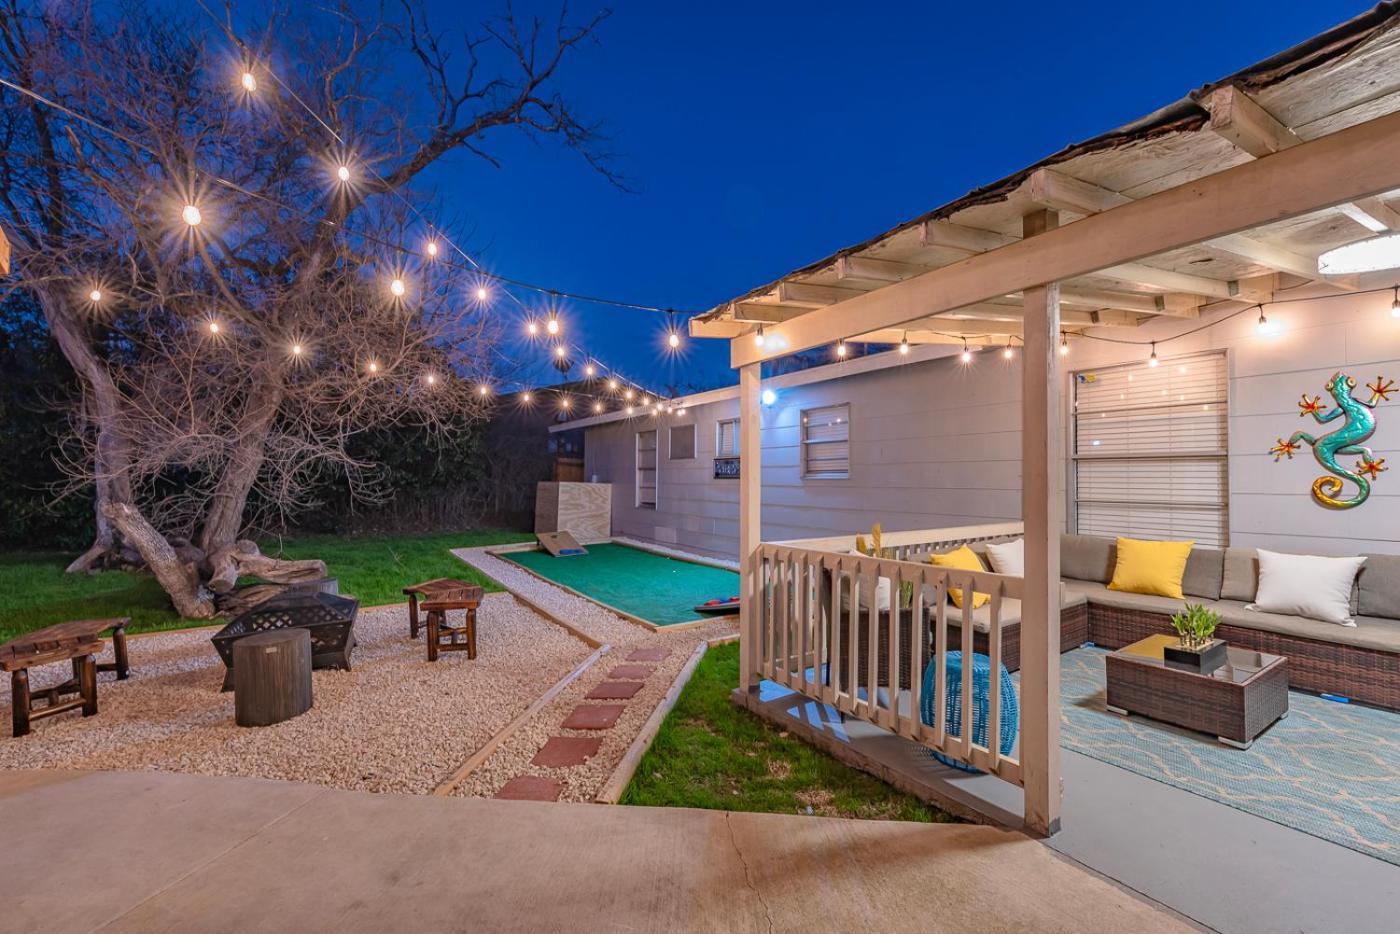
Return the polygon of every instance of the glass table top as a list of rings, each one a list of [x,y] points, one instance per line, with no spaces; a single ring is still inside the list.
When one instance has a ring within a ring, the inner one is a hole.
[[[1146,638],[1117,650],[1113,654],[1138,663],[1160,666],[1184,675],[1243,683],[1267,668],[1282,661],[1284,657],[1228,645],[1226,662],[1214,671],[1204,675],[1181,665],[1168,663],[1163,656],[1163,648],[1176,645],[1180,642],[1175,635],[1157,634]]]

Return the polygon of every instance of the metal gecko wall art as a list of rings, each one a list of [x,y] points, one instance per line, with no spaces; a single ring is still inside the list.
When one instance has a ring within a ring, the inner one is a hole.
[[[1336,509],[1352,508],[1366,501],[1370,494],[1371,485],[1386,468],[1384,458],[1377,459],[1366,443],[1376,431],[1375,406],[1381,401],[1388,401],[1391,394],[1398,391],[1395,382],[1380,376],[1365,387],[1373,393],[1368,401],[1353,398],[1356,380],[1339,370],[1324,387],[1337,405],[1329,410],[1320,396],[1310,397],[1304,392],[1299,403],[1300,417],[1312,416],[1318,424],[1326,424],[1341,418],[1344,424],[1330,432],[1316,437],[1304,431],[1297,431],[1288,439],[1279,438],[1270,451],[1277,462],[1284,457],[1292,459],[1303,443],[1311,446],[1314,458],[1330,475],[1317,478],[1310,487],[1314,500],[1324,506]],[[1337,457],[1360,456],[1353,471],[1338,465]],[[1347,499],[1337,498],[1344,486],[1344,480],[1356,485],[1356,493]]]

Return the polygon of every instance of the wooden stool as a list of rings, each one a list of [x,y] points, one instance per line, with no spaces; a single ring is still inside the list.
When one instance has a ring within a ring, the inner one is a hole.
[[[409,609],[410,638],[417,639],[420,627],[419,608],[419,598],[430,599],[436,594],[453,592],[471,588],[473,585],[465,581],[448,578],[439,578],[412,585],[403,589],[403,593],[408,597]]]
[[[434,663],[437,659],[439,652],[465,651],[469,660],[476,658],[476,614],[483,595],[483,589],[476,585],[467,585],[454,589],[442,589],[423,601],[422,607],[427,617],[427,660]],[[446,617],[447,611],[465,610],[464,626],[452,627],[447,624]],[[465,642],[458,642],[459,635],[465,637]],[[448,641],[442,641],[444,635]]]
[[[38,651],[22,637],[0,646],[0,671],[11,672],[13,736],[18,737],[29,734],[32,721],[81,708],[85,717],[98,713],[95,656],[103,650],[105,644],[100,640],[79,641],[73,640]],[[65,660],[72,660],[74,678],[59,687],[30,692],[28,668]],[[58,697],[76,690],[80,697],[67,701],[59,701]],[[33,700],[45,697],[47,705],[35,710]]]
[[[234,643],[235,719],[238,726],[266,726],[292,718],[306,712],[313,704],[311,675],[312,655],[310,632],[306,628],[289,627],[248,636]]]

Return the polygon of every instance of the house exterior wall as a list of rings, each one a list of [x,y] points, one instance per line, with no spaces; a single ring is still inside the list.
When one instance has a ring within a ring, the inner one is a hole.
[[[1020,518],[1020,365],[988,349],[967,366],[953,356],[778,390],[778,401],[761,412],[763,447],[763,539],[770,541],[865,531],[876,521],[891,531],[1012,520]],[[1276,336],[1261,338],[1256,331],[1257,312],[1248,311],[1186,339],[1158,348],[1164,366],[1179,356],[1224,348],[1230,373],[1229,467],[1230,544],[1327,554],[1400,553],[1400,393],[1377,407],[1378,428],[1370,446],[1394,468],[1374,482],[1370,501],[1355,509],[1329,510],[1311,501],[1310,485],[1321,472],[1306,446],[1293,460],[1275,464],[1268,448],[1301,427],[1319,434],[1333,429],[1298,417],[1297,401],[1303,393],[1325,396],[1324,383],[1343,367],[1358,379],[1358,398],[1370,398],[1362,387],[1380,374],[1400,383],[1400,321],[1389,315],[1389,292],[1271,306],[1267,315],[1284,327]],[[614,484],[613,533],[733,558],[738,550],[738,481],[713,478],[716,421],[738,416],[737,397],[688,408],[684,414],[654,415],[587,428],[585,476]],[[803,479],[798,424],[803,409],[843,403],[851,405],[851,466],[849,479]],[[636,430],[660,429],[657,509],[637,509],[633,489]],[[1063,366],[1075,371],[1146,359],[1148,348],[1074,339]],[[1162,339],[1204,322],[1161,319],[1135,330],[1103,332],[1136,340]],[[668,426],[696,424],[696,458],[670,461]]]

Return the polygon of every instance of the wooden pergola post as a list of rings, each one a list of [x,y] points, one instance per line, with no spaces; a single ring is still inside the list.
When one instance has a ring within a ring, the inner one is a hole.
[[[740,562],[741,584],[740,657],[740,688],[756,692],[759,680],[756,661],[760,602],[762,597],[755,558],[761,539],[761,453],[760,410],[761,362],[740,367],[740,430],[739,434],[740,472]]]
[[[1058,282],[1024,290],[1024,344],[1022,418],[1022,510],[1025,532],[1025,559],[1021,630],[1021,748],[1025,827],[1032,832],[1049,836],[1059,829],[1062,786],[1059,742],[1060,692],[1060,566],[1059,541],[1063,526],[1063,463],[1061,434],[1061,375],[1058,363],[1059,301]],[[1023,217],[1023,234],[1028,239],[1057,226],[1058,214],[1043,209]]]

